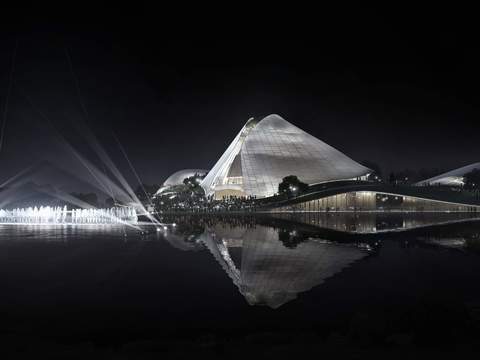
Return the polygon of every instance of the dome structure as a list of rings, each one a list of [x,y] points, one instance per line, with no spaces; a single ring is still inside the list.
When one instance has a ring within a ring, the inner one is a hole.
[[[208,170],[202,169],[184,169],[176,172],[171,175],[166,179],[162,185],[163,186],[171,186],[183,184],[183,179],[196,175],[194,174],[204,175],[208,173]]]
[[[464,176],[468,173],[476,169],[480,170],[480,162],[478,162],[456,169],[450,171],[428,179],[419,182],[414,185],[421,186],[435,185],[452,186],[464,186]]]
[[[242,196],[268,197],[277,193],[279,184],[285,176],[296,175],[303,183],[312,184],[340,180],[357,179],[368,175],[371,170],[354,161],[339,151],[290,123],[279,116],[272,114],[258,122],[252,119],[247,122],[212,169],[204,179],[201,184],[207,195],[213,195],[217,198],[231,195]]]
[[[183,184],[183,180],[186,178],[193,176],[197,174],[202,175],[202,176],[208,173],[208,170],[202,169],[184,169],[176,172],[169,176],[163,183],[159,190],[157,191],[155,195],[159,195],[160,194],[170,187]]]

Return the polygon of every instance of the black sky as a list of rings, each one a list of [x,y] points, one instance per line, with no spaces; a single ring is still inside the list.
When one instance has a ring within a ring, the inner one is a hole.
[[[18,40],[14,88],[10,99],[5,147],[0,155],[1,180],[36,159],[56,157],[50,145],[54,138],[45,122],[28,102],[27,97],[62,131],[75,139],[72,123],[85,120],[116,159],[119,153],[109,140],[112,130],[117,134],[145,182],[158,183],[171,173],[181,168],[210,168],[249,117],[260,118],[274,112],[358,161],[369,160],[379,163],[386,171],[408,168],[453,168],[479,161],[479,71],[480,57],[475,22],[464,14],[426,12],[423,16],[408,10],[404,12],[366,10],[349,14],[328,9],[284,9],[282,14],[264,12],[252,7],[221,9],[224,13],[202,8],[203,13],[149,7],[141,8],[81,7],[77,4],[54,12],[44,8],[12,10],[8,20],[1,25],[0,46],[1,105],[3,110],[14,43]],[[66,52],[71,56],[74,74],[70,70]],[[77,93],[74,76],[78,79],[81,97]],[[89,115],[82,110],[81,98]]]

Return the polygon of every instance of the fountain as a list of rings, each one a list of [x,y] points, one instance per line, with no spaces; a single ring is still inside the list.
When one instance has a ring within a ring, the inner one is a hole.
[[[68,210],[66,206],[62,207],[58,206],[56,207],[44,206],[36,207],[18,208],[11,210],[0,209],[0,224],[25,224],[23,225],[48,224],[82,225],[93,224],[136,224],[138,219],[136,211],[133,207],[116,207],[104,209],[82,209],[80,208]]]

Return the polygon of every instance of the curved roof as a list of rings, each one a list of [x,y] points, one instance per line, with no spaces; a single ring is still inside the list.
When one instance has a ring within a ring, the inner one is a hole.
[[[202,169],[184,169],[176,172],[171,175],[166,179],[162,185],[163,186],[171,186],[183,184],[183,180],[186,178],[193,176],[196,174],[203,174],[201,175],[208,173],[208,170]]]
[[[463,177],[468,173],[476,169],[480,170],[480,162],[478,162],[456,169],[450,171],[428,179],[419,182],[414,185],[420,186],[425,185],[434,185],[457,186],[461,186],[464,184]]]
[[[202,169],[184,169],[176,172],[171,175],[164,181],[162,185],[157,191],[155,195],[159,195],[163,193],[167,190],[172,186],[179,185],[183,184],[183,180],[196,174],[200,174],[202,175],[208,173],[208,170]]]
[[[312,184],[337,180],[352,179],[369,174],[371,170],[354,161],[339,151],[288,122],[279,116],[272,114],[256,123],[250,119],[224,153],[201,184],[207,194],[212,194],[216,189],[223,189],[231,183],[238,184],[240,181],[246,196],[266,197],[274,195],[278,189],[278,185],[287,175],[295,175],[302,181],[308,184]],[[229,181],[233,177],[238,178],[237,182]]]

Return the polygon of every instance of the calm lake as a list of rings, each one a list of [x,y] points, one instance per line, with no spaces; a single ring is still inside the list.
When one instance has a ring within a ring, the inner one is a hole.
[[[383,349],[440,348],[444,351],[476,350],[476,337],[480,332],[480,220],[472,215],[450,214],[285,214],[274,216],[173,216],[162,219],[167,225],[167,230],[144,226],[145,234],[117,226],[52,227],[0,225],[0,313],[3,350],[29,356],[41,350],[115,355],[160,353],[175,354],[201,351],[219,355],[239,356],[248,347],[282,353],[283,346],[325,352],[376,346]]]

